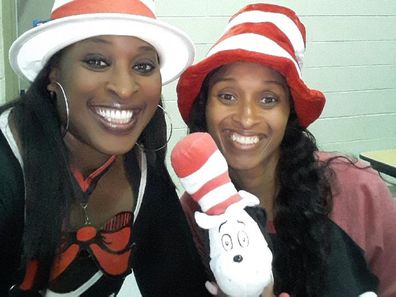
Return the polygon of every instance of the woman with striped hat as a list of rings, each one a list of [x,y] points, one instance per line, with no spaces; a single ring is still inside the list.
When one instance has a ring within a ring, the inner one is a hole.
[[[387,187],[375,171],[356,161],[341,155],[318,151],[314,137],[306,128],[320,116],[325,103],[325,96],[319,91],[309,88],[302,79],[301,70],[306,42],[305,28],[294,11],[288,8],[269,4],[259,3],[246,6],[231,18],[223,34],[210,50],[203,60],[189,67],[180,77],[177,88],[179,110],[190,132],[209,132],[227,161],[231,178],[237,189],[247,191],[258,197],[267,214],[266,225],[272,239],[273,253],[274,294],[286,292],[293,296],[309,297],[314,296],[396,296],[396,206]],[[195,231],[195,239],[200,251],[204,251],[204,236],[196,224],[192,215],[200,207],[188,194],[184,194],[181,201]]]

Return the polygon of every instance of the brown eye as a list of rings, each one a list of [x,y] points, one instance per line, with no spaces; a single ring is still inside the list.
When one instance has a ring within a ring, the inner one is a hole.
[[[267,107],[271,107],[275,105],[278,101],[278,98],[274,96],[270,95],[272,96],[266,96],[261,99],[262,104],[263,104]]]
[[[143,74],[147,74],[152,72],[154,71],[156,67],[155,65],[151,63],[146,63],[146,62],[144,63],[136,63],[133,67],[134,70],[138,72]]]
[[[83,62],[89,67],[95,69],[102,69],[109,66],[111,64],[106,59],[101,56],[96,56],[96,55],[94,56],[89,56],[86,58],[85,58]]]
[[[222,93],[218,95],[219,98],[224,101],[231,101],[235,100],[235,98],[232,94],[226,93]]]

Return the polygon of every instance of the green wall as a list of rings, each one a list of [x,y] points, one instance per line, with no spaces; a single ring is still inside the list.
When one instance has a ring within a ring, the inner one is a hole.
[[[307,32],[307,49],[304,62],[303,75],[308,85],[323,91],[327,99],[325,108],[319,120],[308,128],[316,136],[319,147],[324,150],[345,152],[356,156],[363,151],[391,148],[396,148],[396,29],[396,1],[380,0],[376,1],[364,0],[298,0],[283,1],[265,1],[274,4],[285,5],[295,10],[305,24]],[[221,33],[230,16],[243,6],[257,1],[221,0],[182,1],[178,0],[157,0],[158,12],[162,19],[180,27],[188,33],[196,44],[198,60],[202,58]],[[186,134],[185,126],[177,112],[175,89],[176,82],[165,88],[166,108],[172,112],[174,127],[172,145]]]
[[[296,11],[307,28],[307,49],[303,72],[308,85],[323,91],[327,98],[327,103],[321,118],[310,126],[310,131],[314,133],[321,148],[327,150],[333,150],[356,154],[362,151],[396,147],[396,29],[396,1],[382,0],[332,0],[266,1],[268,2],[288,6]],[[202,0],[198,1],[178,0],[157,0],[157,13],[161,19],[176,25],[188,33],[196,44],[197,50],[197,59],[201,59],[222,31],[229,17],[244,5],[256,1],[226,0]],[[40,6],[36,5],[36,1],[17,0],[20,17],[19,26],[22,31],[31,25],[31,18],[47,18],[52,0],[40,0]],[[165,104],[173,119],[173,130],[172,145],[187,133],[177,110],[175,88],[176,82],[164,87]]]
[[[304,62],[303,75],[308,85],[323,91],[327,99],[326,105],[320,119],[309,127],[317,138],[319,146],[323,149],[340,151],[356,155],[362,151],[396,147],[396,29],[396,1],[342,0],[308,0],[290,1],[265,1],[288,6],[296,11],[306,26],[307,34],[307,49]],[[222,31],[229,17],[244,5],[257,1],[207,0],[196,1],[158,0],[158,11],[163,19],[180,27],[190,34],[197,46],[199,60]],[[174,91],[175,83],[165,89],[165,95],[168,100],[167,108],[176,114],[177,109]],[[177,130],[174,134],[179,138],[183,136],[185,132],[182,120],[175,114]]]
[[[0,5],[0,104],[5,102],[9,98],[15,97],[18,93],[18,82],[16,77],[10,67],[8,63],[8,50],[12,42],[16,36],[16,20],[15,5],[13,0],[3,0]]]

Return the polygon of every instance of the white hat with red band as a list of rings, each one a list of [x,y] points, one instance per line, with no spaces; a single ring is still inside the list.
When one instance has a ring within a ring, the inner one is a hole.
[[[76,42],[95,36],[106,35],[133,36],[141,39],[149,43],[157,50],[160,60],[160,67],[163,85],[175,79],[193,62],[195,51],[191,39],[182,31],[157,19],[154,10],[154,0],[55,0],[51,14],[51,20],[31,29],[20,36],[11,46],[9,56],[11,66],[20,77],[33,81],[51,57],[60,50]]]
[[[269,4],[259,3],[247,5],[231,18],[222,36],[209,51],[205,59],[198,63],[189,67],[180,77],[177,88],[179,109],[185,122],[188,123],[192,106],[198,95],[205,77],[212,71],[226,64],[238,61],[255,62],[268,66],[281,73],[285,78],[289,86],[300,125],[306,127],[320,116],[324,106],[325,98],[322,92],[308,88],[302,79],[301,71],[306,43],[305,28],[294,11],[285,7]]]

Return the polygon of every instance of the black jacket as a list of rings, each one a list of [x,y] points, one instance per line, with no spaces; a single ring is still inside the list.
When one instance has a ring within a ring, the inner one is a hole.
[[[211,296],[206,290],[204,284],[207,279],[205,271],[195,248],[188,225],[175,190],[163,180],[161,176],[152,168],[148,168],[147,185],[142,204],[132,230],[133,249],[132,254],[132,266],[138,285],[143,297],[153,297],[166,296],[194,297]],[[24,271],[20,268],[21,242],[24,220],[24,186],[23,175],[20,164],[13,154],[3,134],[0,132],[0,282],[0,296],[7,296],[9,288],[20,281]],[[108,296],[97,291],[85,296]]]

